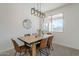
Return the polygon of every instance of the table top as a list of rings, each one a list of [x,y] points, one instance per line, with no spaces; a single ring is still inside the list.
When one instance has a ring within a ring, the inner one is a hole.
[[[51,35],[46,35],[34,37],[36,36],[32,35],[30,36],[28,36],[24,37],[24,36],[17,38],[29,44],[39,41],[44,38],[48,38],[49,36],[53,36]]]

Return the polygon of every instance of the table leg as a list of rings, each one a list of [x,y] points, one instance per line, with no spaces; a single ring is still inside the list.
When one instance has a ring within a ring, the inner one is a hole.
[[[35,56],[36,54],[36,46],[33,42],[32,47],[32,56]]]

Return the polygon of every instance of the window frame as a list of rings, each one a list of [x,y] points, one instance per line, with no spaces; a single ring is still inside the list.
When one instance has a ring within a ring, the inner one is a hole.
[[[60,14],[62,14],[63,24],[63,26],[62,31],[53,31],[51,32],[62,33],[64,32],[64,13],[62,12],[60,13],[54,14],[50,17],[52,17],[52,21],[53,21],[53,17],[52,16]]]
[[[51,25],[51,31],[49,31],[50,30],[48,25],[47,29],[48,27],[48,33],[49,32],[53,32],[60,33],[64,32],[64,13],[62,12],[60,13],[59,13],[51,15],[50,15],[45,18],[48,18],[47,21],[48,19],[52,22],[50,23],[52,24],[53,20],[53,16],[55,15],[62,14],[63,24],[63,26],[62,31],[54,31],[53,27],[52,29],[52,25]],[[46,20],[47,19],[45,19],[45,20]],[[48,23],[49,25],[49,22]],[[45,24],[45,23],[44,22],[44,24]]]

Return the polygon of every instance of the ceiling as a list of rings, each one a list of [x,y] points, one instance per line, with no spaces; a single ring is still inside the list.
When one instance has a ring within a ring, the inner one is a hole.
[[[41,4],[41,10],[45,12],[51,10],[58,8],[62,6],[67,5],[66,3],[47,3],[45,4]]]
[[[51,10],[55,9],[68,4],[69,3],[43,3],[39,4],[41,3],[36,4],[32,3],[34,4],[30,7],[34,7],[40,9],[40,5],[41,7],[41,11],[45,12]]]
[[[44,12],[55,9],[68,4],[69,3],[16,3],[12,4],[2,3],[4,4],[0,4],[0,6],[13,6],[11,7],[15,6],[24,7],[28,9],[29,10],[34,7],[36,8],[34,9],[41,9],[42,12]]]

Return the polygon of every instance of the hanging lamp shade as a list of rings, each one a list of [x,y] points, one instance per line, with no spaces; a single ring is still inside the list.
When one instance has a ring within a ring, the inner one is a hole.
[[[38,15],[36,16],[40,17],[41,13],[41,11],[38,11]]]
[[[31,14],[35,14],[35,8],[31,8]]]
[[[38,14],[38,10],[35,10],[35,14],[33,15],[37,16]]]
[[[40,10],[37,6],[37,8],[31,8],[31,15],[37,16],[41,18],[44,18],[45,17],[45,13],[41,12],[41,3],[40,6]]]

